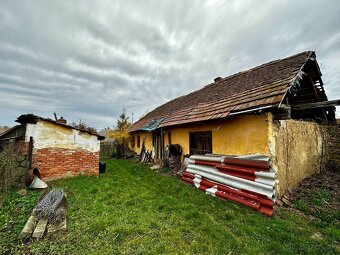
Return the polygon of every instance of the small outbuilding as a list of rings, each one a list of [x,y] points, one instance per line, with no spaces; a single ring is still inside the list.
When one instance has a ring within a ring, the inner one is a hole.
[[[62,118],[55,120],[44,118],[31,114],[26,114],[18,117],[16,121],[20,124],[8,130],[0,135],[0,144],[3,145],[13,144],[18,152],[26,157],[29,162],[28,169],[35,169],[35,173],[39,173],[39,176],[45,181],[79,175],[97,175],[99,171],[99,163],[100,141],[105,137],[92,132],[67,125],[66,120]]]

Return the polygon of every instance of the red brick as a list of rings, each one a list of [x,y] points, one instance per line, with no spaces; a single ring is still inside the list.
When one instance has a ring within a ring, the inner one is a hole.
[[[65,177],[82,174],[91,175],[98,175],[99,156],[99,152],[93,153],[88,151],[82,150],[71,150],[56,148],[45,148],[43,149],[34,150],[33,159],[33,166],[39,169],[44,180],[64,178]]]

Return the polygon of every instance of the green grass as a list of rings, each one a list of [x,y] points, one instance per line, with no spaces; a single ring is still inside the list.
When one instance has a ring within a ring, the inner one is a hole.
[[[308,220],[289,210],[281,210],[275,217],[267,217],[241,205],[211,197],[173,177],[154,172],[147,167],[130,161],[120,160],[109,160],[107,164],[107,173],[101,177],[76,177],[54,182],[53,186],[62,188],[66,191],[68,200],[68,233],[23,244],[15,239],[23,226],[39,194],[31,190],[25,198],[13,193],[2,199],[0,211],[0,254],[143,254],[335,254],[339,252],[340,230],[334,224]],[[320,233],[322,238],[311,238],[316,233]]]
[[[330,192],[326,190],[319,188],[315,188],[310,195],[302,194],[298,194],[296,199],[293,202],[293,207],[303,212],[308,215],[316,217],[320,219],[324,222],[327,222],[336,226],[340,229],[340,215],[339,204],[340,200],[338,197],[334,198]]]

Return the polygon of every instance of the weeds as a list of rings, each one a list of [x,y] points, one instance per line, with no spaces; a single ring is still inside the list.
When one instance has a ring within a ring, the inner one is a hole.
[[[339,253],[340,230],[330,222],[325,222],[308,220],[293,212],[286,210],[272,217],[265,216],[244,206],[210,196],[172,177],[155,172],[146,166],[124,160],[109,160],[107,164],[107,173],[100,178],[82,176],[56,181],[51,185],[65,189],[68,199],[68,233],[37,241],[31,240],[26,246],[15,240],[37,200],[37,192],[29,192],[25,198],[12,194],[6,198],[0,209],[0,253],[21,254],[176,254],[332,254]],[[320,233],[321,239],[313,238],[314,233]],[[10,227],[3,227],[10,223]]]

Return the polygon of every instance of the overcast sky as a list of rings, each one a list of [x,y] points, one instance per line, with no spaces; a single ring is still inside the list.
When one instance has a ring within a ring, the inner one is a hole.
[[[135,121],[142,115],[169,100],[200,88],[218,76],[224,77],[269,61],[281,58],[307,50],[315,50],[320,64],[326,91],[329,99],[340,99],[340,1],[286,1],[240,1],[204,1],[194,0],[162,1],[158,0],[150,1],[90,1],[0,0],[0,125],[14,125],[15,118],[24,113],[32,113],[53,119],[53,111],[71,121],[84,120],[91,125],[99,129],[114,125],[124,105],[130,117],[133,111]]]

